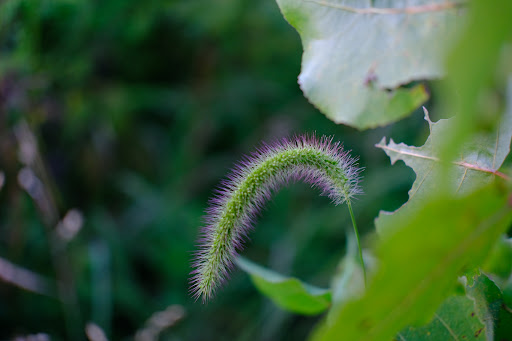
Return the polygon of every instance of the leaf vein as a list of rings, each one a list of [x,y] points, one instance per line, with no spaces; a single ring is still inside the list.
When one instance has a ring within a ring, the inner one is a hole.
[[[467,174],[468,168],[465,168],[465,170],[462,178],[458,187],[456,191],[456,193],[458,193],[462,185],[464,180],[465,180]]]
[[[454,161],[453,164],[459,166],[470,169],[483,172],[492,174],[500,177],[506,180],[509,180],[509,177],[505,174],[496,170],[492,169],[486,168],[476,165],[463,161]],[[390,147],[385,145],[381,145],[377,144],[376,147],[393,152],[404,155],[406,155],[437,162],[442,162],[439,158],[435,157],[412,152],[398,149]]]
[[[436,312],[435,316],[447,330],[454,339],[454,340],[459,341],[459,339],[455,333],[449,326],[444,319],[442,319]]]
[[[399,340],[406,341],[407,341],[404,336],[400,333],[397,334],[397,336],[401,339]]]
[[[434,165],[431,165],[431,166],[428,171],[427,171],[422,179],[418,185],[414,192],[412,192],[409,198],[409,200],[413,198],[413,197],[419,190],[427,178],[430,174],[434,167]]]
[[[466,2],[447,2],[441,3],[429,4],[418,6],[414,6],[399,8],[380,8],[374,7],[358,8],[339,4],[335,4],[320,0],[302,0],[308,2],[315,3],[322,6],[329,7],[341,10],[348,12],[359,14],[380,14],[384,15],[401,14],[419,14],[429,12],[436,12],[448,10],[457,8],[466,5]]]
[[[500,134],[500,125],[498,125],[497,134],[496,138],[495,149],[493,157],[493,161],[492,165],[493,169],[495,169],[496,159],[497,155],[498,145]]]

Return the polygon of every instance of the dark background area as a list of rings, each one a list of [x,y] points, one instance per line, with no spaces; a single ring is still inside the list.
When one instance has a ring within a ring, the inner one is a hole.
[[[319,318],[299,316],[282,311],[256,291],[248,276],[235,268],[230,279],[207,306],[193,300],[188,293],[190,264],[203,213],[212,191],[234,163],[260,143],[295,134],[310,133],[333,135],[365,166],[363,187],[366,193],[353,204],[362,234],[374,230],[373,221],[380,209],[393,210],[405,202],[415,174],[401,163],[392,167],[384,153],[373,146],[385,135],[410,144],[422,145],[429,131],[419,111],[396,125],[364,132],[332,123],[306,101],[297,84],[302,50],[298,34],[286,23],[274,1],[221,0],[214,3],[201,0],[187,2],[118,0],[90,1],[1,0],[0,6],[0,171],[5,180],[0,189],[0,259],[38,274],[49,281],[47,292],[43,295],[0,280],[0,340],[44,332],[54,340],[85,339],[84,327],[91,321],[100,326],[111,340],[131,340],[157,311],[185,312],[182,318],[160,334],[160,340],[303,340]],[[270,268],[326,288],[345,249],[345,231],[351,231],[350,219],[345,206],[336,207],[302,183],[282,190],[262,214],[243,255]],[[59,222],[71,211],[83,219],[73,237],[59,239]],[[0,263],[0,278],[8,270]],[[62,284],[57,291],[55,281]]]

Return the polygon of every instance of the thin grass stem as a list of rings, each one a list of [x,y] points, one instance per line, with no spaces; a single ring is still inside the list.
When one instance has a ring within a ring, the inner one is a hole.
[[[363,271],[365,287],[366,287],[367,281],[366,267],[365,266],[362,252],[362,248],[361,248],[359,235],[357,226],[351,204],[351,200],[347,200],[346,202],[348,207],[352,222],[354,229],[359,255],[360,261]]]

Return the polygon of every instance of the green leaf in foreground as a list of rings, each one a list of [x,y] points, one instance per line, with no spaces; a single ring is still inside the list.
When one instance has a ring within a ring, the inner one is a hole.
[[[286,20],[300,33],[304,50],[299,83],[306,97],[330,119],[337,123],[342,123],[362,129],[385,125],[403,118],[427,100],[428,96],[422,85],[410,89],[398,87],[416,80],[439,78],[443,74],[441,66],[443,47],[457,20],[457,5],[439,1],[412,0],[408,1],[375,1],[374,7],[367,7],[370,1],[336,0],[276,0]],[[421,13],[410,13],[410,9],[433,5],[437,10],[424,9]]]
[[[315,287],[304,283],[295,278],[287,277],[265,268],[250,261],[242,257],[238,257],[236,262],[239,267],[250,275],[253,282],[258,289],[280,307],[286,310],[297,313],[308,315],[312,315],[321,313],[327,309],[331,303],[331,294],[329,290]]]
[[[508,238],[505,234],[497,242],[492,249],[488,258],[481,268],[484,272],[491,273],[496,276],[501,280],[505,280],[512,276],[512,238]]]
[[[512,2],[508,0],[497,0],[491,1],[471,0],[468,5],[467,22],[460,37],[453,45],[446,61],[446,77],[444,82],[440,83],[439,98],[445,112],[456,113],[457,129],[454,133],[448,136],[445,147],[442,151],[444,157],[458,153],[459,147],[471,139],[474,133],[493,125],[495,119],[499,117],[499,99],[503,93],[502,89],[509,83],[509,89],[507,97],[510,106],[512,99],[512,95],[510,87],[512,71],[510,62],[511,58],[509,46],[512,41]]]
[[[397,334],[396,340],[403,341],[444,340],[448,341],[467,340],[489,340],[508,341],[512,340],[512,314],[506,310],[501,292],[494,282],[485,275],[477,271],[472,274],[466,275],[466,295],[458,295],[450,296],[440,307],[435,314],[431,322],[427,325],[415,328],[409,327]]]
[[[376,228],[379,233],[387,233],[384,226],[392,228],[400,225],[400,221],[407,219],[420,209],[429,198],[443,192],[463,194],[468,193],[482,186],[491,182],[498,176],[503,176],[498,171],[509,152],[512,135],[512,104],[506,111],[497,127],[497,131],[476,135],[470,142],[465,145],[458,158],[445,167],[441,162],[438,154],[445,141],[445,137],[453,133],[454,129],[454,119],[442,119],[435,123],[431,122],[425,110],[425,117],[430,127],[430,135],[422,147],[409,146],[403,143],[397,144],[391,139],[387,144],[385,137],[375,146],[381,149],[390,157],[392,165],[398,160],[404,161],[406,165],[412,168],[417,175],[409,194],[409,201],[393,213],[381,211],[376,221]],[[446,179],[445,183],[439,180],[442,178]]]
[[[468,195],[424,202],[424,207],[412,218],[400,221],[400,226],[393,233],[384,235],[377,245],[376,251],[379,267],[364,296],[348,303],[336,315],[331,322],[320,327],[313,336],[313,340],[329,340],[340,339],[353,341],[390,340],[406,327],[424,324],[430,320],[439,306],[453,290],[457,280],[464,270],[476,267],[484,261],[490,249],[503,232],[507,230],[512,220],[512,212],[508,204],[506,190],[496,182]]]

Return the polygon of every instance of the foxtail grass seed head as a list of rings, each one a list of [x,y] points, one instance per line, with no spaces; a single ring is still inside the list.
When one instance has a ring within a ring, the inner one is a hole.
[[[339,142],[332,143],[332,137],[323,136],[319,140],[314,136],[303,135],[289,139],[285,138],[272,144],[264,144],[249,156],[244,158],[221,183],[215,194],[210,200],[205,219],[205,225],[201,231],[198,250],[195,254],[191,281],[191,293],[196,299],[202,297],[203,303],[213,295],[214,290],[226,279],[238,251],[243,248],[242,244],[264,204],[284,185],[301,180],[318,188],[337,205],[349,201],[356,195],[362,193],[359,185],[361,168],[358,167],[357,158],[352,158]]]

